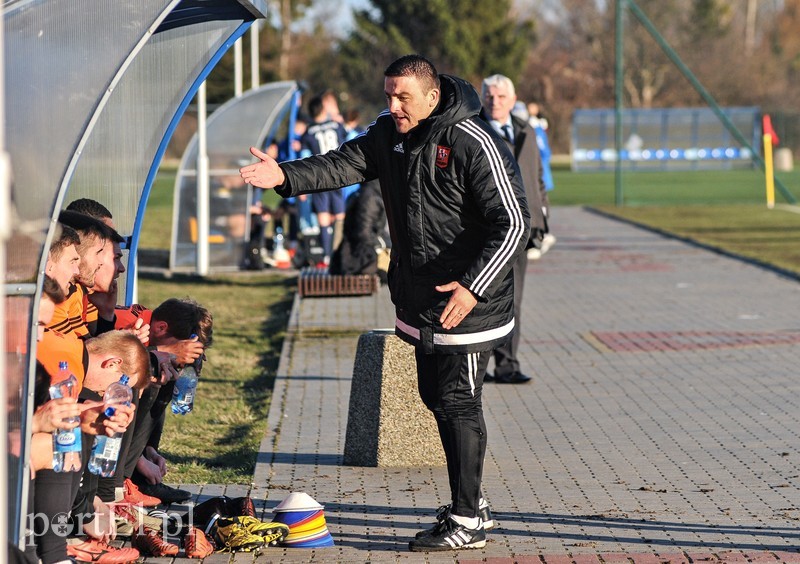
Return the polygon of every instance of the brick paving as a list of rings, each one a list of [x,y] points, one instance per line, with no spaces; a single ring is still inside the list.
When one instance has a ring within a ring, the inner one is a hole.
[[[483,489],[499,522],[483,550],[423,554],[407,552],[407,543],[416,531],[430,523],[437,507],[449,500],[445,468],[365,468],[342,466],[350,383],[357,338],[362,331],[393,326],[392,309],[384,288],[376,296],[296,299],[251,492],[265,518],[290,491],[304,491],[323,504],[335,547],[322,549],[269,549],[260,554],[214,555],[209,562],[442,562],[533,563],[800,562],[800,493],[798,338],[800,334],[800,285],[796,279],[577,208],[555,208],[552,222],[558,241],[552,251],[528,267],[520,358],[525,372],[534,377],[532,385],[485,385],[484,404],[489,437]]]

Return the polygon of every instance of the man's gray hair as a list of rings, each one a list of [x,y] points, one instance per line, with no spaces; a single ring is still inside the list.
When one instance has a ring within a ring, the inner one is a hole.
[[[486,95],[488,88],[493,87],[505,87],[511,96],[515,96],[515,90],[514,83],[506,76],[499,74],[494,74],[484,79],[482,85],[482,96]]]

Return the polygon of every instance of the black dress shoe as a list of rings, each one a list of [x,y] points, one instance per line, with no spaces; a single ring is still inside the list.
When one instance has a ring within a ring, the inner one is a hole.
[[[484,378],[483,382],[494,382],[495,380],[495,378],[493,374],[486,372]]]
[[[515,372],[507,374],[499,375],[495,374],[494,380],[496,383],[507,384],[520,384],[530,382],[531,378],[519,372]]]

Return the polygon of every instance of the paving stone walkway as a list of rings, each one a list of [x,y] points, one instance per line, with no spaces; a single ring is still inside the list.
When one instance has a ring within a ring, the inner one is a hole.
[[[393,312],[385,290],[372,297],[296,299],[251,492],[266,516],[290,491],[304,491],[324,505],[327,522],[337,546],[324,549],[269,549],[259,555],[237,554],[234,562],[472,562],[511,563],[800,562],[800,436],[800,284],[793,278],[578,208],[555,208],[552,220],[558,244],[538,262],[529,262],[520,357],[525,372],[534,377],[532,385],[485,385],[484,402],[489,438],[483,489],[501,526],[491,533],[485,549],[425,555],[407,552],[407,540],[430,523],[437,507],[449,500],[445,468],[364,468],[342,466],[352,367],[359,333],[393,326]],[[215,555],[207,561],[229,561],[229,555]]]

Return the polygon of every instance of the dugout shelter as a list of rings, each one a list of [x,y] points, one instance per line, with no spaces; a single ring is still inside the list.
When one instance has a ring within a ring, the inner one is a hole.
[[[264,147],[274,140],[278,126],[288,120],[287,132],[293,132],[301,93],[298,83],[293,81],[282,81],[263,85],[225,103],[208,117],[204,143],[199,142],[200,131],[194,135],[185,149],[175,181],[171,248],[169,270],[198,272],[198,256],[208,256],[208,272],[240,270],[245,257],[245,247],[249,239],[250,227],[249,205],[253,200],[253,188],[241,180],[239,168],[256,160],[248,151],[249,146]],[[208,235],[200,238],[197,199],[205,190],[198,190],[200,174],[205,174],[198,165],[199,157],[207,160],[207,213]],[[199,155],[201,144],[206,147],[206,155]]]
[[[10,518],[0,533],[14,543],[21,543],[22,521],[26,508],[29,445],[25,439],[29,422],[36,340],[35,320],[46,257],[60,209],[73,200],[84,197],[98,200],[111,210],[118,231],[127,238],[124,261],[128,270],[125,280],[120,280],[120,296],[127,304],[132,301],[136,251],[147,199],[159,165],[175,126],[204,79],[225,51],[259,18],[266,16],[266,0],[137,0],[133,2],[109,2],[105,0],[2,0],[5,98],[3,106],[5,142],[11,166],[10,223],[4,273],[5,393],[8,400],[9,463],[0,481]]]

